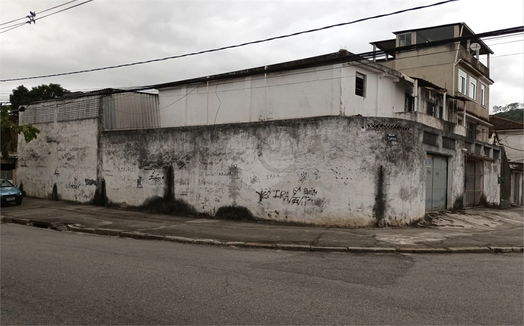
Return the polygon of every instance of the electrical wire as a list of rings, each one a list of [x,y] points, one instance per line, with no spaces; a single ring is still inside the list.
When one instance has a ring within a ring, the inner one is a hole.
[[[0,34],[2,34],[11,30],[22,26],[28,23],[35,22],[42,19],[56,14],[65,11],[79,6],[90,2],[95,0],[88,0],[81,3],[68,7],[40,17],[34,19],[14,26],[10,28],[7,27],[3,27],[5,28],[9,28],[0,32]],[[67,3],[54,7],[53,9],[72,2],[78,0],[72,0]],[[45,10],[42,12],[48,11],[51,9],[52,8]]]
[[[47,15],[45,15],[34,20],[40,20],[42,19],[53,15],[70,9],[77,7],[90,2],[95,1],[93,0],[87,0],[83,2],[58,11],[51,13]]]
[[[447,0],[428,5],[420,6],[401,10],[389,13],[363,18],[348,22],[341,23],[303,31],[248,42],[211,49],[167,57],[136,62],[83,70],[46,75],[27,77],[6,79],[0,80],[0,82],[15,81],[36,79],[61,76],[85,73],[105,70],[132,66],[186,57],[215,52],[256,44],[277,40],[320,31],[342,26],[353,24],[369,20],[376,19],[408,12],[446,4],[452,2],[459,1],[457,0]]]
[[[13,29],[15,29],[19,27],[23,26],[27,24],[27,22],[23,22],[25,23],[20,23],[16,25],[7,27],[6,26],[5,30],[1,31],[0,34],[4,33]]]
[[[72,0],[70,1],[69,1],[60,5],[55,6],[38,12],[36,13],[41,13],[46,12],[53,9],[63,6],[72,2],[79,1],[77,0]],[[0,23],[0,26],[4,25],[21,20],[28,18],[25,16],[14,20],[12,20],[4,23]],[[24,24],[26,23],[25,21]]]
[[[514,53],[502,55],[495,56],[491,59],[493,59],[509,56],[517,55],[521,54],[520,55],[524,54],[524,52],[520,52],[520,53]]]
[[[405,50],[409,48],[425,47],[446,45],[454,42],[484,37],[487,39],[494,39],[503,37],[509,34],[514,34],[521,35],[524,30],[524,26],[521,26],[512,28],[487,32],[470,36],[456,38],[443,40],[421,44],[416,44],[400,48]],[[0,82],[13,81],[31,79],[45,78],[58,76],[75,74],[115,68],[126,65],[121,65],[117,66],[109,66],[111,67],[93,69],[85,71],[79,71],[75,72],[41,76],[20,78],[0,80]],[[348,59],[348,62],[364,59],[370,59],[376,56],[386,55],[386,51],[372,51],[353,55],[355,59]],[[448,52],[450,50],[444,50],[446,51],[432,53],[421,55],[406,56],[402,58],[420,57],[426,55],[432,55],[438,53]],[[191,54],[179,56],[179,57],[188,56]],[[157,59],[157,61],[161,61],[165,59]],[[206,52],[204,50],[200,53]]]

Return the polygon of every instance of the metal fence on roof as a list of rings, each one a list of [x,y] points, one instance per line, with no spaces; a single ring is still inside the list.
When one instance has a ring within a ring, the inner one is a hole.
[[[153,94],[139,93],[130,92],[126,93],[112,94],[110,97],[106,96],[102,100],[104,111],[103,116],[104,126],[104,130],[142,129],[155,128],[160,128],[160,117],[158,96]]]
[[[21,124],[39,124],[57,122],[62,122],[86,119],[96,119],[102,113],[104,130],[144,129],[160,127],[160,117],[158,96],[154,94],[150,94],[133,92],[115,93],[111,94],[87,96],[71,99],[60,99],[32,104],[27,106],[25,111],[19,114]]]

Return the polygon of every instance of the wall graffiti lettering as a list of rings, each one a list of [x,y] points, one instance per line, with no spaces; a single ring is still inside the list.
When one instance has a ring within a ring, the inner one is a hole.
[[[160,174],[156,172],[155,171],[154,169],[153,171],[149,177],[150,182],[151,181],[158,182],[162,180],[163,178],[164,180],[164,176],[160,176]]]
[[[266,180],[271,180],[280,178],[280,174],[277,174],[273,173],[271,174],[267,174],[266,176]]]
[[[301,183],[307,180],[308,176],[308,172],[302,171],[304,172],[297,173],[298,175],[298,181]]]
[[[263,199],[269,199],[271,194],[271,189],[261,189],[261,190],[259,193],[258,191],[256,192],[259,196],[259,202],[262,202]]]
[[[66,188],[73,189],[79,189],[81,185],[80,181],[79,183],[78,181],[76,177],[75,176],[74,180],[66,185]]]
[[[96,180],[88,179],[87,178],[83,181],[85,181],[85,185],[87,186],[92,185],[96,186],[98,184]]]
[[[260,181],[258,177],[258,175],[257,177],[256,175],[252,177],[250,181],[251,184],[254,184]]]
[[[137,179],[137,180],[136,188],[140,188],[139,189],[143,188],[142,181],[142,176],[139,176]]]
[[[320,177],[320,173],[319,171],[315,169],[313,172],[304,171],[300,172],[297,173],[299,183],[302,183],[308,180],[318,180]]]
[[[303,190],[304,195],[308,195],[315,196],[317,195],[317,193],[316,189],[312,188],[304,188],[304,192]]]
[[[287,190],[274,190],[267,188],[256,192],[259,196],[259,202],[269,199],[276,199],[281,200],[286,203],[301,206],[306,206],[310,202],[314,201],[318,193],[315,188],[303,188],[300,186],[292,189],[291,191]]]
[[[55,176],[59,176],[61,174],[58,172],[58,168],[56,168],[54,174]]]
[[[117,167],[117,171],[120,172],[134,172],[136,171],[135,167],[127,166],[119,166],[121,167]]]

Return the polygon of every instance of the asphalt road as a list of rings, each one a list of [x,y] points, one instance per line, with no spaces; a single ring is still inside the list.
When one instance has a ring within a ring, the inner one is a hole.
[[[476,324],[495,325],[523,325],[523,254],[433,254],[419,255],[292,252],[227,248],[60,232],[10,224],[1,224],[1,324],[127,324],[299,324],[466,325]]]

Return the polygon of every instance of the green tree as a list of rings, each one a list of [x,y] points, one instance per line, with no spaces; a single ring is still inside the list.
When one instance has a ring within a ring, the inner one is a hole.
[[[522,122],[524,121],[524,103],[514,102],[515,103],[511,103],[504,106],[494,106],[493,108],[493,112],[495,112],[495,116],[496,116],[508,119],[515,121]]]
[[[9,98],[11,105],[13,110],[18,110],[20,106],[29,104],[31,102],[44,100],[53,99],[61,97],[70,92],[69,90],[65,89],[58,84],[51,83],[47,85],[44,84],[37,86],[31,88],[31,90],[27,89],[25,86],[21,85],[14,89],[13,89],[12,93]]]
[[[61,97],[70,92],[69,90],[65,89],[58,84],[51,83],[48,85],[44,84],[33,87],[29,90],[26,86],[21,85],[14,89],[9,97],[11,105],[1,107],[1,156],[7,160],[9,152],[13,152],[17,150],[18,135],[23,133],[26,143],[36,138],[40,131],[31,124],[19,125],[18,120],[18,114],[19,110],[23,105],[27,105],[33,102],[37,101],[53,99]]]
[[[38,137],[36,136],[40,131],[35,127],[30,124],[20,125],[18,123],[18,119],[11,114],[11,106],[1,106],[0,128],[1,130],[1,150],[2,158],[8,159],[9,152],[14,152],[17,148],[18,134],[23,134],[26,142],[28,142]]]

